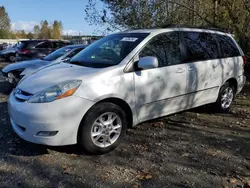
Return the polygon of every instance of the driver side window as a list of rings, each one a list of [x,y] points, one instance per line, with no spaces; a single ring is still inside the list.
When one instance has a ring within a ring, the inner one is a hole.
[[[163,67],[173,65],[180,64],[181,60],[180,59],[180,48],[179,37],[177,32],[170,32],[168,33],[162,34],[154,37],[144,48],[141,52],[140,51],[139,57],[152,56],[157,57],[159,65],[159,67]]]

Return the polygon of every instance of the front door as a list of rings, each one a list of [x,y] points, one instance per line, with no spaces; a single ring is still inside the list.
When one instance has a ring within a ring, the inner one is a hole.
[[[179,36],[177,32],[169,32],[154,37],[142,50],[139,54],[139,57],[152,56],[157,57],[159,63],[159,67],[152,69],[137,71],[134,73],[135,93],[136,103],[138,116],[138,120],[141,122],[150,119],[159,117],[185,109],[186,103],[186,75],[187,69],[185,64],[181,64],[181,58]]]

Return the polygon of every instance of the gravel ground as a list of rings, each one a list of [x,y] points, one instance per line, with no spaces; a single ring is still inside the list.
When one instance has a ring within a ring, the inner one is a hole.
[[[213,109],[203,107],[141,124],[134,129],[128,130],[124,142],[113,152],[100,156],[91,156],[84,154],[79,146],[55,147],[47,147],[26,142],[22,140],[12,131],[7,112],[7,102],[9,85],[5,83],[3,79],[0,79],[0,123],[1,127],[0,136],[0,187],[129,187],[133,188],[146,187],[202,187],[206,188],[215,187],[222,187],[226,188],[235,187],[239,187],[250,188],[250,83],[246,85],[241,95],[239,95],[230,113],[228,114],[217,114],[211,113]],[[5,65],[1,62],[1,66]]]

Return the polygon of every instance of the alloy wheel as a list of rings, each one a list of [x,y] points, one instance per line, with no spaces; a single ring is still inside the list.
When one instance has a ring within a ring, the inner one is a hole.
[[[101,147],[103,148],[108,147],[116,142],[120,135],[122,130],[122,122],[120,117],[115,113],[111,112],[107,112],[100,115],[95,121],[92,126],[91,133],[91,138],[93,142],[96,146]]]
[[[224,110],[225,109],[229,108],[233,100],[234,96],[233,89],[229,87],[227,87],[222,94],[221,101],[221,106]]]

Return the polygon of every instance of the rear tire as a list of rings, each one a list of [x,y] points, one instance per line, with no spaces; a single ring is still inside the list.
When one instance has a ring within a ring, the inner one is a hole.
[[[221,88],[219,93],[218,98],[214,106],[217,112],[228,113],[232,105],[235,98],[235,89],[233,85],[228,82],[226,82]]]
[[[120,143],[126,132],[127,126],[127,118],[125,113],[120,107],[115,104],[107,102],[97,104],[90,109],[85,116],[80,126],[78,133],[78,142],[83,148],[87,152],[91,154],[104,154],[111,151],[117,147]]]

